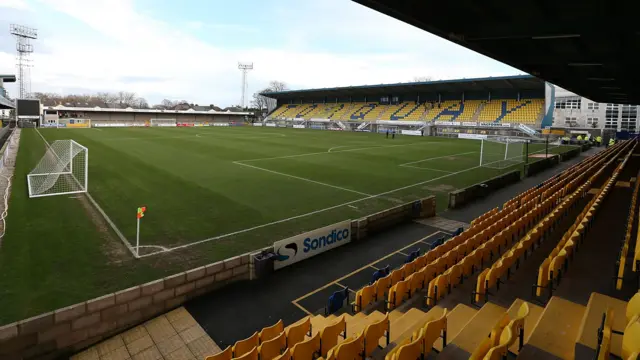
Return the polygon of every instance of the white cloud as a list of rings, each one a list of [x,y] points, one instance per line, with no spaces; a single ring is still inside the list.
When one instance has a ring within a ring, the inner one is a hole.
[[[186,99],[202,104],[216,103],[224,106],[238,103],[240,96],[240,73],[236,66],[238,61],[253,61],[256,69],[249,74],[250,92],[258,91],[271,80],[282,80],[297,88],[341,86],[406,81],[416,76],[427,75],[436,78],[453,78],[513,74],[515,70],[497,64],[489,59],[438,39],[417,29],[349,2],[340,2],[345,10],[323,20],[316,14],[330,8],[336,0],[327,1],[290,24],[292,36],[282,41],[275,39],[270,47],[231,48],[203,41],[188,32],[210,26],[252,29],[241,25],[209,24],[193,21],[181,28],[140,14],[130,0],[40,0],[41,4],[55,11],[69,16],[86,28],[86,34],[46,34],[47,53],[35,53],[32,74],[32,91],[78,91],[125,90],[134,91],[156,103],[163,98]],[[358,46],[336,49],[321,49],[310,42],[316,33],[328,36],[348,36],[356,46],[365,35],[372,49],[357,51]],[[0,69],[13,68],[14,55],[0,52]],[[22,2],[17,0],[0,0],[0,4],[8,2]],[[283,9],[283,16],[287,16],[288,9]]]
[[[8,8],[20,10],[30,10],[30,8],[25,0],[0,0],[0,8]]]

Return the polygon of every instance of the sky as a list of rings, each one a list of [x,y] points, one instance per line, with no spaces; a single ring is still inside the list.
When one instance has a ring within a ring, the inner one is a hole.
[[[155,105],[163,99],[185,100],[202,105],[214,104],[222,107],[240,104],[241,95],[241,75],[237,62],[254,63],[254,69],[248,74],[248,94],[252,94],[266,87],[271,80],[283,81],[292,89],[407,82],[418,76],[445,79],[514,75],[522,72],[409,25],[348,0],[185,0],[179,1],[157,0],[0,0],[0,74],[16,74],[15,39],[9,33],[9,25],[14,23],[38,29],[38,39],[32,42],[35,51],[32,56],[31,85],[32,92],[91,93],[103,91],[132,91]],[[15,84],[6,84],[11,95],[17,93]]]

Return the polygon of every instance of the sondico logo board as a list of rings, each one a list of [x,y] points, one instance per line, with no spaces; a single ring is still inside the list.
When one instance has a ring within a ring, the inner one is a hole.
[[[351,220],[347,220],[342,222],[302,234],[283,240],[274,243],[274,250],[276,254],[274,265],[274,269],[279,269],[292,264],[319,254],[326,251],[350,242],[351,238]]]

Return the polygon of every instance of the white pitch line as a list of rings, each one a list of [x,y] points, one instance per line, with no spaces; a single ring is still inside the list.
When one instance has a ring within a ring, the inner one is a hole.
[[[241,163],[243,162],[232,162],[235,164],[244,166],[259,170],[265,171],[271,173],[304,181],[333,188],[340,190],[346,191],[369,197],[373,195],[366,193],[338,186],[325,183],[318,181],[305,178],[284,173],[252,165]]]
[[[446,155],[437,157],[428,158],[421,160],[405,163],[401,164],[400,166],[410,165],[413,164],[428,161],[444,158],[455,156],[458,156],[470,154],[477,153],[477,151],[469,151],[471,152],[467,152],[455,154]]]
[[[346,152],[367,150],[371,149],[386,148],[397,147],[410,146],[422,144],[425,145],[429,145],[438,144],[438,142],[415,142],[415,143],[395,145],[385,145],[369,147],[353,149],[342,150],[330,152],[333,153],[339,153]],[[322,154],[328,154],[327,150],[322,152],[304,153],[302,154],[290,155],[275,157],[262,158],[242,160],[237,160],[243,162],[250,162],[267,160],[271,160],[291,158],[310,156]]]
[[[400,165],[400,166],[408,168],[412,168],[422,170],[436,171],[441,172],[448,173],[452,173],[451,171],[447,171],[438,169],[423,167],[414,166],[408,165]]]
[[[470,168],[424,181],[405,186],[368,197],[347,202],[333,206],[298,215],[264,224],[258,225],[252,227],[221,235],[178,246],[162,251],[141,255],[140,258],[147,257],[163,253],[186,248],[208,242],[248,232],[297,219],[306,217],[356,203],[374,198],[379,197],[398,191],[408,189],[414,187],[423,185],[428,183],[483,167],[481,166],[475,166]],[[484,165],[491,165],[493,162]]]
[[[330,148],[329,148],[327,152],[332,152],[332,150],[337,149],[344,148],[348,148],[353,147],[362,146],[362,144],[367,144],[361,142],[360,144],[348,145],[338,146]]]

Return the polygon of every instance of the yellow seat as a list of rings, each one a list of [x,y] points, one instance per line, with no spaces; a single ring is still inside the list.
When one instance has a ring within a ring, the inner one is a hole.
[[[390,327],[389,314],[388,312],[384,318],[377,322],[368,325],[364,330],[364,348],[365,358],[370,357],[374,350],[378,347],[380,338],[387,336],[387,345],[388,343]]]
[[[339,335],[340,337],[341,332],[343,337],[346,337],[346,326],[345,315],[341,315],[336,321],[322,329],[320,332],[321,346],[321,355],[326,357],[329,350],[337,345]]]
[[[284,325],[282,320],[279,320],[277,323],[269,327],[263,328],[259,333],[259,339],[261,343],[272,339],[280,335],[284,330]]]
[[[403,265],[401,269],[403,276],[404,280],[405,279],[415,272],[415,264],[413,261]]]
[[[387,301],[389,310],[401,305],[400,304],[404,301],[405,297],[409,291],[409,287],[410,285],[408,280],[404,280],[399,282],[392,287],[389,292]]]
[[[640,319],[634,317],[630,323],[625,327],[622,343],[622,355],[623,359],[637,357],[640,352]]]
[[[611,341],[612,331],[613,315],[613,311],[611,308],[607,308],[605,312],[605,317],[603,330],[602,335],[602,341],[600,345],[600,350],[598,356],[598,360],[608,360],[610,355]]]
[[[313,359],[315,354],[321,351],[320,350],[321,338],[319,333],[316,333],[314,336],[304,341],[298,343],[291,348],[292,360],[304,360]],[[266,360],[261,357],[260,360]]]
[[[426,255],[421,255],[423,256],[420,256],[414,260],[416,269],[416,271],[418,271],[428,264]]]
[[[438,338],[442,337],[443,333],[447,330],[447,314],[448,312],[446,308],[444,308],[441,316],[433,320],[427,322],[423,327],[424,346],[424,350],[425,354],[429,353],[433,347]],[[443,336],[443,342],[442,346],[444,347],[444,338]]]
[[[238,360],[258,360],[258,349],[257,347],[253,347],[250,351],[239,357],[236,357],[233,359]]]
[[[551,281],[558,278],[560,275],[562,271],[566,258],[566,251],[564,250],[560,250],[557,256],[552,259],[549,266],[549,280]]]
[[[291,354],[289,348],[287,348],[280,356],[276,357],[273,359],[271,360],[290,360],[291,358]]]
[[[536,292],[536,296],[542,296],[543,289],[547,287],[549,282],[549,271],[550,259],[546,258],[542,263],[539,268],[537,282]]]
[[[379,279],[375,282],[376,288],[376,300],[378,300],[385,299],[385,296],[392,285],[392,279],[390,275],[387,276]]]
[[[233,353],[235,359],[246,354],[255,348],[257,353],[257,347],[259,344],[259,337],[257,332],[247,338],[236,342],[233,347]]]
[[[628,322],[629,322],[636,316],[640,316],[640,291],[639,291],[631,298],[627,304],[626,308],[626,312],[625,314]]]
[[[411,342],[407,344],[400,347],[395,353],[392,360],[413,360],[420,359],[424,353],[424,341],[423,330],[420,328],[418,336],[414,337]]]
[[[373,302],[376,295],[376,291],[375,284],[373,284],[364,287],[357,292],[355,298],[355,304],[354,311],[362,311],[366,307]]]
[[[398,283],[398,282],[403,280],[403,273],[400,268],[395,270],[393,270],[390,275],[391,279],[391,282],[390,287],[391,287]]]
[[[457,264],[450,268],[447,281],[450,288],[455,288],[459,284],[462,282],[462,266],[461,264]]]
[[[484,360],[501,360],[507,355],[508,351],[509,343],[512,343],[514,340],[514,336],[512,332],[511,328],[507,327],[503,331],[500,340],[500,344],[490,349],[484,358]]]
[[[427,298],[427,305],[432,306],[447,293],[448,279],[448,275],[443,274],[438,276],[429,283]]]
[[[490,269],[486,268],[488,269],[485,269],[478,275],[475,292],[475,302],[480,302],[483,297],[486,293],[487,289],[486,288],[486,279]]]
[[[285,329],[287,340],[287,347],[292,348],[296,344],[303,341],[306,335],[310,332],[311,326],[311,317],[309,316],[305,318],[290,326]]]
[[[420,272],[414,272],[407,280],[409,283],[409,289],[410,295],[412,295],[416,293],[421,289],[422,289],[424,280],[424,273]]]
[[[276,357],[279,356],[284,349],[287,348],[286,341],[286,336],[284,331],[279,335],[272,339],[263,342],[258,348],[258,352],[260,356],[260,360],[271,360]]]
[[[339,344],[334,351],[335,359],[338,360],[362,360],[362,355],[364,347],[364,333],[360,332],[358,336],[351,338],[346,339],[343,343]]]
[[[231,360],[233,356],[232,350],[232,346],[227,346],[227,348],[218,353],[214,355],[207,356],[204,360]]]

